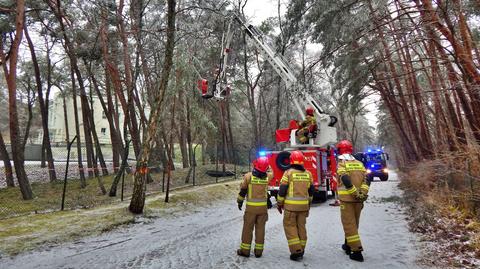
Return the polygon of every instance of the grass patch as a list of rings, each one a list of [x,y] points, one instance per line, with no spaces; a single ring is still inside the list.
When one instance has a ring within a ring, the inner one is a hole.
[[[84,236],[98,234],[104,231],[125,223],[130,223],[134,221],[134,216],[128,212],[123,208],[115,208],[101,214],[95,214],[93,210],[80,210],[56,212],[6,219],[0,221],[0,250],[9,255],[15,255],[25,251],[34,249],[38,246],[50,243],[65,242],[74,240]]]
[[[0,251],[8,255],[14,255],[43,246],[73,241],[86,236],[96,235],[113,230],[119,226],[134,223],[137,217],[127,210],[128,201],[122,202],[118,201],[112,204],[99,206],[95,208],[53,212],[12,218],[0,220]],[[183,214],[199,207],[205,207],[221,200],[232,200],[236,196],[238,182],[229,182],[182,189],[172,191],[169,203],[164,203],[164,194],[149,195],[146,200],[145,213],[142,218],[168,217],[179,213]]]
[[[0,189],[0,219],[17,215],[23,215],[33,213],[37,213],[55,210],[59,210],[61,206],[61,201],[63,189],[63,181],[58,181],[49,183],[35,183],[31,184],[34,195],[34,199],[30,200],[23,200],[18,188],[10,188]],[[119,198],[112,198],[102,194],[98,185],[97,178],[87,179],[87,188],[81,188],[79,180],[68,180],[65,204],[67,209],[88,208],[109,202]],[[102,178],[106,188],[109,188],[113,180],[113,176],[107,176]]]
[[[0,189],[0,219],[19,216],[60,210],[63,187],[63,181],[48,183],[31,183],[35,198],[27,201],[23,200],[18,187]],[[110,197],[108,195],[102,195],[96,178],[87,179],[87,188],[81,188],[79,180],[69,180],[68,182],[66,195],[65,208],[69,210],[92,208],[101,205],[105,205],[115,203],[120,200],[121,182],[117,189],[117,197]],[[186,183],[186,179],[189,173],[189,168],[172,170],[171,184],[171,188],[176,188],[184,186],[188,186],[192,184],[193,179],[191,174],[190,180]],[[209,165],[204,165],[196,167],[196,185],[208,184],[215,183],[217,179],[206,175],[206,170],[216,170],[214,163]],[[162,191],[163,173],[152,174],[153,183],[147,184],[147,193],[157,193]],[[124,196],[127,201],[131,195],[133,187],[133,175],[126,175]],[[235,166],[228,164],[225,169],[232,171],[236,169],[239,178],[249,167]],[[102,177],[104,185],[108,192],[114,179],[114,175]],[[221,181],[226,179],[231,180],[236,178],[230,177],[228,178],[217,178]],[[219,165],[219,171],[223,165]]]

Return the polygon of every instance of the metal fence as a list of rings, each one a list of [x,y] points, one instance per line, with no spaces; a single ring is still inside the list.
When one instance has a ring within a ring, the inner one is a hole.
[[[104,204],[107,204],[130,198],[132,193],[136,161],[131,158],[134,149],[128,149],[129,154],[122,157],[120,167],[114,168],[111,158],[111,145],[103,145],[102,147],[107,166],[106,174],[98,167],[98,177],[89,177],[87,164],[84,159],[83,165],[86,178],[86,187],[82,188],[79,180],[80,168],[77,158],[77,153],[75,145],[71,146],[70,157],[67,145],[53,145],[52,150],[54,158],[57,181],[49,182],[48,165],[42,165],[40,148],[38,153],[38,144],[28,148],[29,156],[25,164],[25,169],[36,199],[23,201],[18,188],[6,188],[5,177],[5,169],[0,161],[0,219],[22,215],[56,211],[63,208],[68,209],[89,208]],[[236,160],[232,163],[223,165],[222,160],[214,160],[205,165],[197,160],[198,156],[194,156],[194,161],[191,167],[182,168],[181,160],[174,160],[169,186],[170,190],[191,186],[207,184],[238,179],[249,170],[248,166],[242,166],[240,161]],[[149,167],[146,188],[147,194],[166,192],[169,174],[160,167]],[[117,179],[116,195],[111,197],[113,182]],[[86,150],[82,146],[82,151]]]

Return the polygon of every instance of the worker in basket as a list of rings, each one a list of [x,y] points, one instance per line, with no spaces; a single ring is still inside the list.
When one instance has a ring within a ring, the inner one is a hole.
[[[317,126],[316,121],[314,114],[314,108],[312,107],[307,107],[306,111],[306,115],[305,119],[301,122],[299,124],[299,128],[296,133],[298,141],[302,144],[308,144],[309,140],[309,138],[313,138],[316,137],[317,130]]]
[[[255,239],[254,254],[257,258],[261,257],[264,249],[265,226],[268,216],[267,209],[271,207],[268,196],[268,178],[267,171],[269,167],[268,157],[260,157],[253,162],[254,169],[250,172],[246,173],[240,187],[240,191],[237,200],[239,210],[241,210],[245,199],[246,199],[246,208],[244,216],[244,222],[240,247],[237,251],[238,256],[250,257],[251,245],[254,231],[255,229]]]

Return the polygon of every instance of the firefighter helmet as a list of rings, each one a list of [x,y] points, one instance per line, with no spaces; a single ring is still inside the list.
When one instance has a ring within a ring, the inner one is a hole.
[[[297,150],[293,151],[292,151],[290,155],[290,164],[293,165],[303,165],[304,163],[304,156],[302,152]]]
[[[314,108],[310,106],[306,108],[306,114],[312,116],[314,116]]]
[[[258,157],[253,163],[254,168],[259,171],[264,173],[268,170],[269,164],[268,158],[266,157]]]
[[[340,155],[345,154],[352,154],[353,152],[353,146],[351,142],[347,140],[343,140],[339,142],[336,147],[337,147],[338,150]]]

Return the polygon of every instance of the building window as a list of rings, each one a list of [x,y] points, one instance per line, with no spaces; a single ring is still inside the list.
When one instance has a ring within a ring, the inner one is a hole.
[[[101,128],[101,134],[104,135],[106,134],[106,128]]]

